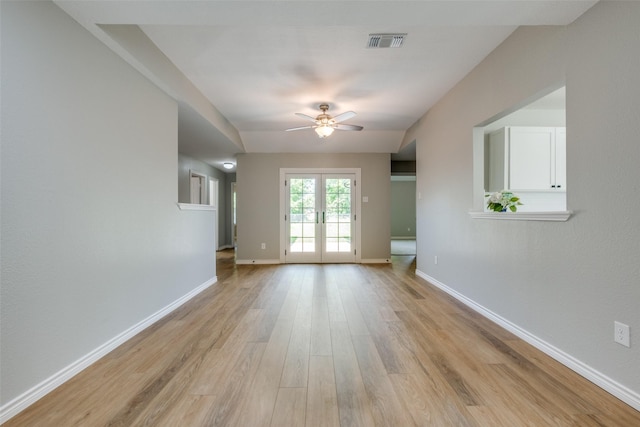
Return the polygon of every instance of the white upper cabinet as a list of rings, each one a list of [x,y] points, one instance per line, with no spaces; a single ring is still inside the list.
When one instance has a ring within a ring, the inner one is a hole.
[[[489,183],[489,191],[499,191],[504,189],[517,190],[535,190],[566,191],[566,128],[552,127],[506,127],[489,134],[489,159],[490,164]]]
[[[552,152],[555,156],[554,162],[555,166],[555,184],[557,189],[566,190],[566,128],[556,128],[555,139],[555,150]]]

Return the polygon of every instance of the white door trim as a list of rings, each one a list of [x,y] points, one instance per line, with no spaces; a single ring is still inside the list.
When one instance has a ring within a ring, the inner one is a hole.
[[[280,217],[279,225],[280,227],[280,245],[279,250],[281,263],[286,263],[285,252],[286,245],[287,226],[285,218],[286,213],[286,201],[285,180],[287,174],[354,174],[356,183],[355,188],[355,213],[356,217],[355,224],[355,263],[361,263],[361,168],[280,168],[279,181]]]
[[[215,234],[215,248],[217,252],[220,248],[219,235],[219,208],[218,210],[219,202],[219,180],[213,177],[209,177],[209,181],[208,196],[207,200],[209,205],[214,207],[216,212],[215,215],[215,221],[214,219],[216,233]]]

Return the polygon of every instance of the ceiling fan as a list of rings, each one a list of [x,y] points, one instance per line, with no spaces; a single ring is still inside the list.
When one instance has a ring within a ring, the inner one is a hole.
[[[333,117],[327,113],[329,106],[328,104],[321,104],[319,107],[322,112],[316,118],[300,113],[295,113],[297,116],[315,123],[315,125],[304,126],[286,129],[286,131],[291,131],[307,129],[314,129],[320,138],[325,138],[331,135],[334,130],[361,131],[364,127],[355,125],[341,124],[340,123],[353,117],[357,114],[352,111],[348,111]]]

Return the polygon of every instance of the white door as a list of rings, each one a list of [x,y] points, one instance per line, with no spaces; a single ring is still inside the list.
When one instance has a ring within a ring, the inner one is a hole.
[[[322,230],[322,262],[355,262],[354,229],[354,223],[355,215],[353,191],[354,187],[355,175],[349,174],[333,174],[329,175],[322,175]]]
[[[200,195],[201,181],[200,177],[192,175],[190,179],[190,203],[195,204],[200,204],[201,202]]]
[[[355,262],[355,222],[354,195],[355,174],[287,174],[285,180],[286,213],[285,218],[286,236],[285,263]]]
[[[206,175],[205,175],[192,171],[190,173],[190,202],[193,204],[205,204],[206,196]]]
[[[320,223],[320,202],[321,198],[320,189],[321,175],[311,174],[303,174],[299,175],[287,175],[285,181],[287,206],[285,220],[287,225],[286,236],[287,247],[285,248],[286,262],[321,262],[321,255],[320,236],[321,232]]]

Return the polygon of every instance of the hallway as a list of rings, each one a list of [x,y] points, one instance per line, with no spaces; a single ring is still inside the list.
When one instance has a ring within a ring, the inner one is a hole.
[[[234,265],[234,250],[218,252],[218,282],[176,311],[126,343],[7,423],[5,427],[42,425],[87,426],[115,425],[130,426],[404,426],[523,426],[592,425],[621,426],[640,425],[639,413],[414,275],[413,257],[394,257],[393,265]]]

